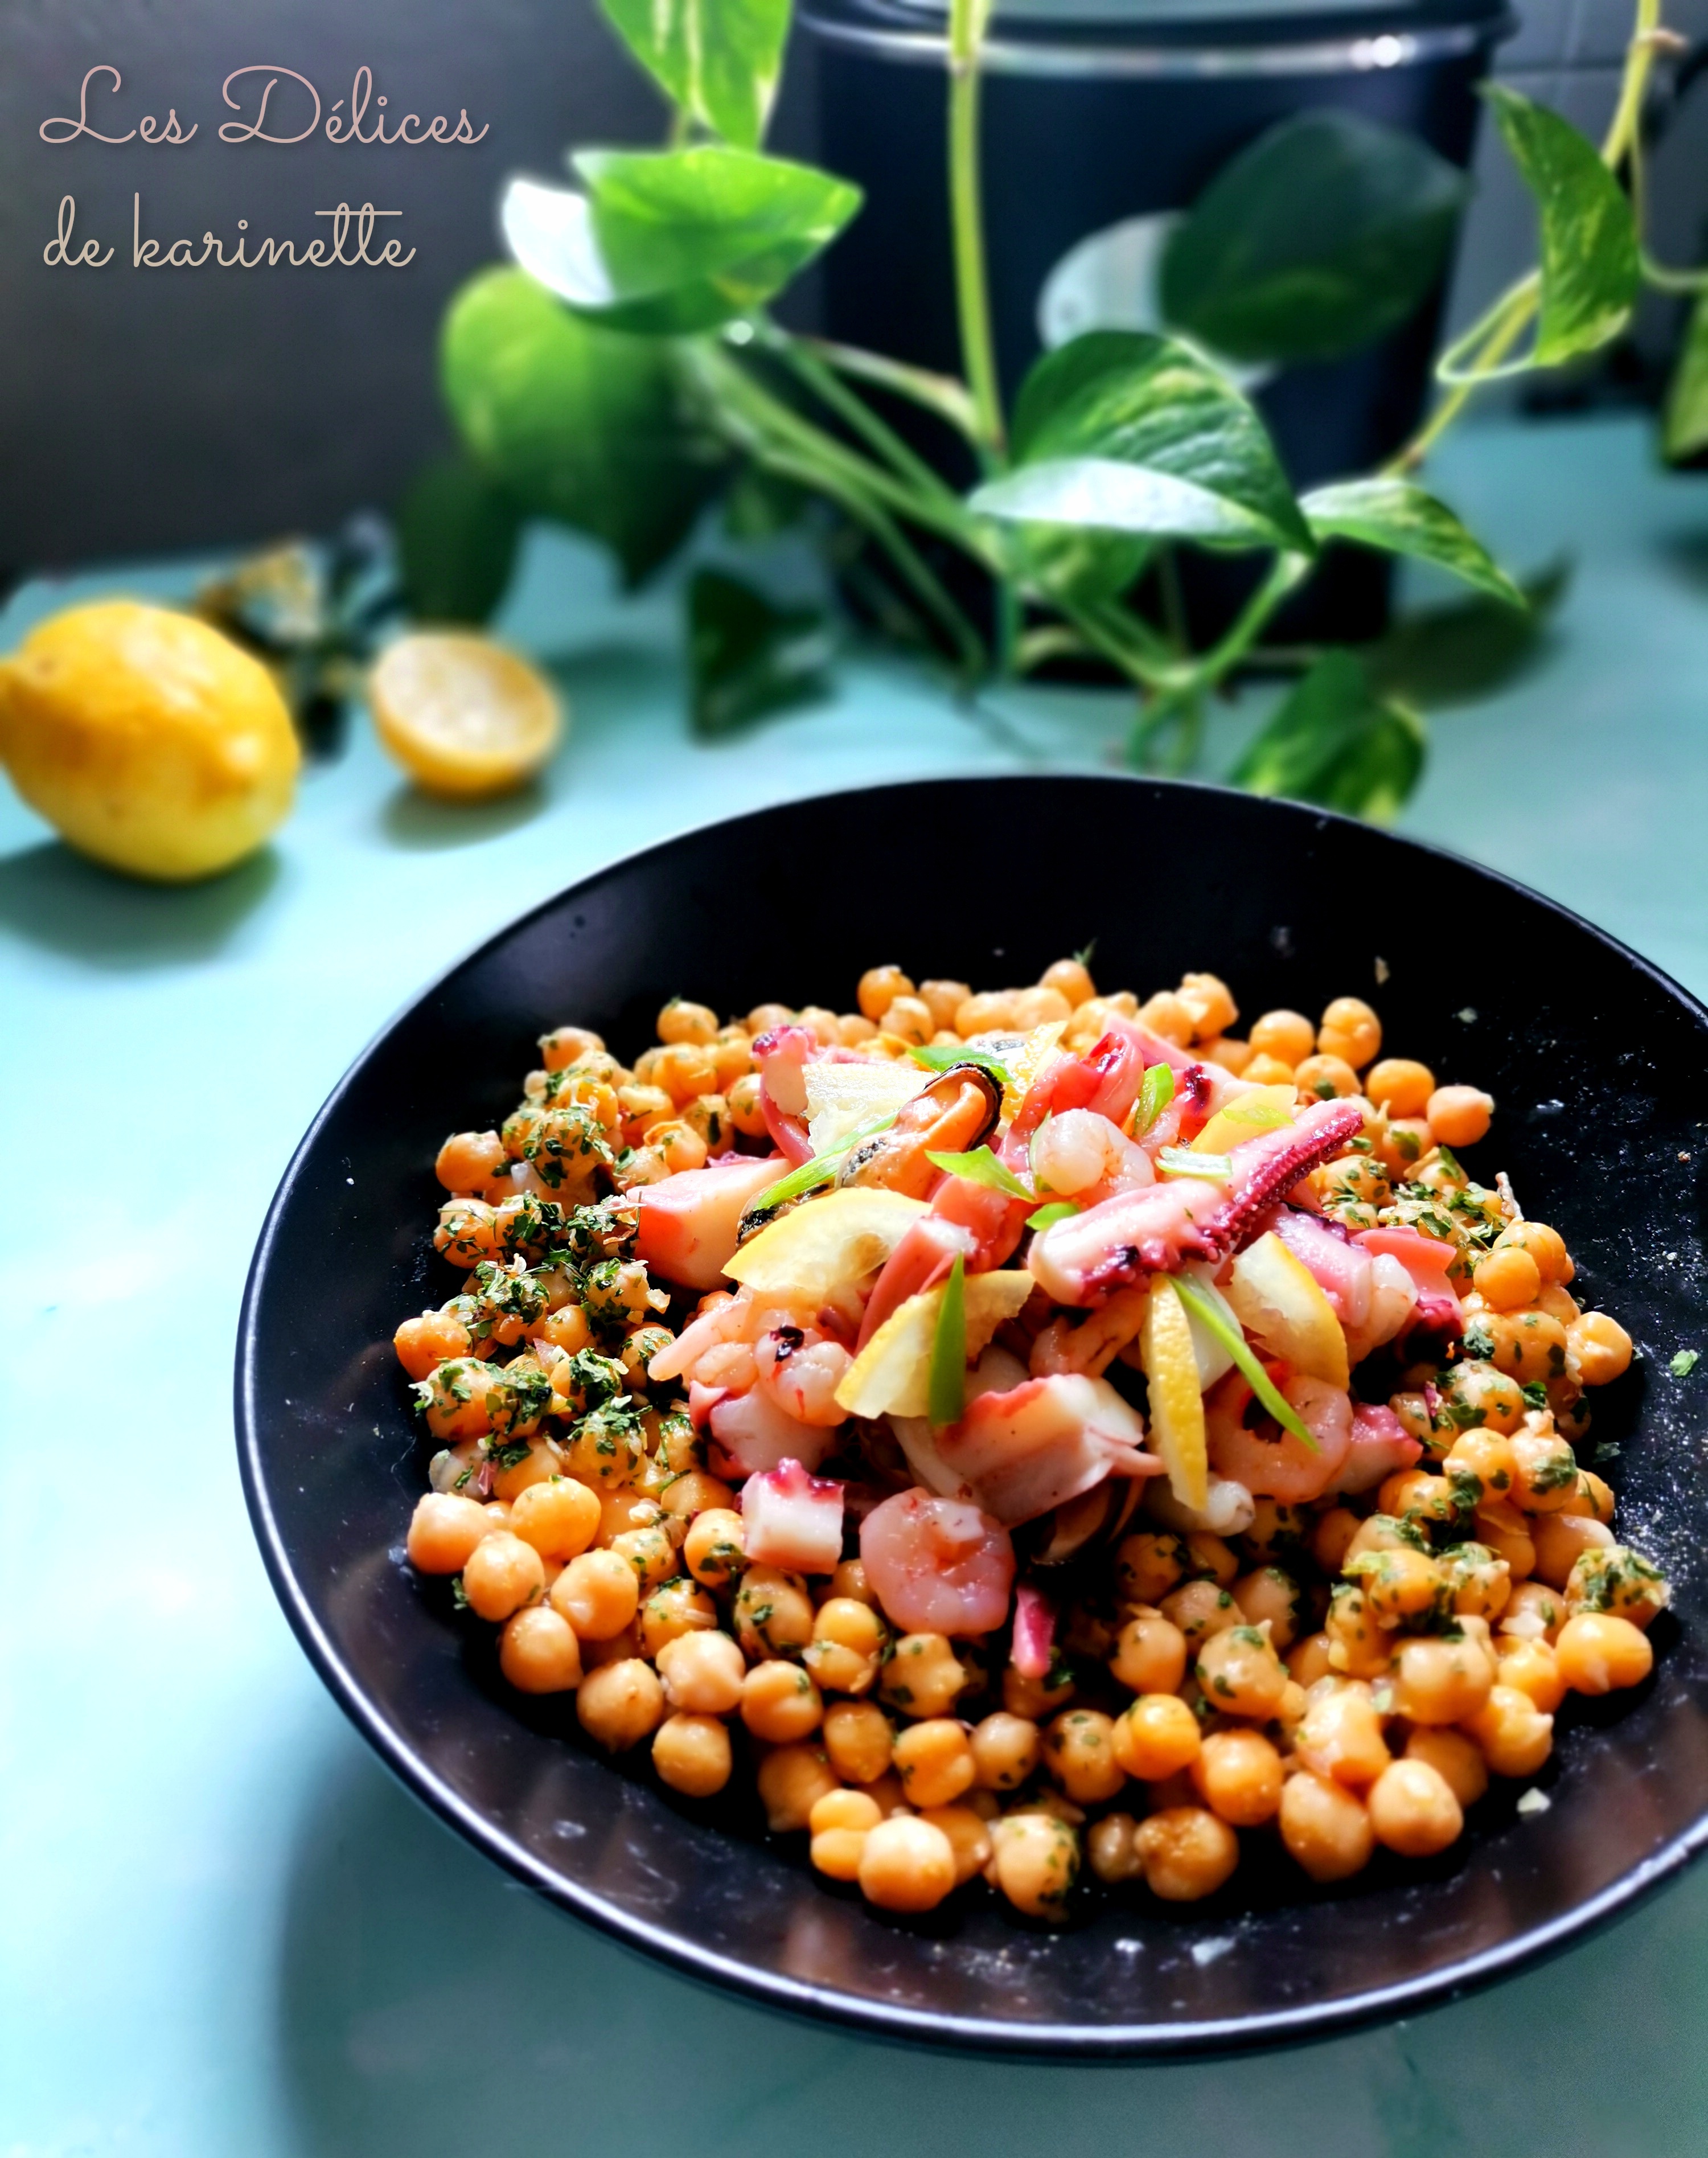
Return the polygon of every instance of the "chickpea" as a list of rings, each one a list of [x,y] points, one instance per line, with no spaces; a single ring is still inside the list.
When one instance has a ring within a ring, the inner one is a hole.
[[[978,1785],[987,1791],[1004,1791],[1016,1789],[1029,1779],[1037,1766],[1040,1748],[1040,1729],[1034,1720],[1003,1711],[988,1715],[972,1729],[970,1742]]]
[[[433,1239],[435,1249],[452,1265],[466,1271],[484,1259],[491,1259],[497,1251],[493,1208],[482,1200],[457,1197],[441,1205]]]
[[[1146,1531],[1127,1536],[1116,1551],[1116,1582],[1118,1594],[1126,1601],[1155,1606],[1184,1578],[1187,1570],[1185,1545],[1175,1534]]]
[[[440,1576],[462,1572],[480,1543],[493,1529],[484,1506],[474,1500],[455,1494],[429,1491],[418,1499],[410,1521],[406,1546],[409,1561],[422,1573]]]
[[[802,1652],[802,1660],[819,1685],[833,1691],[857,1695],[867,1691],[877,1677],[889,1631],[880,1614],[869,1604],[854,1598],[833,1597],[820,1604],[813,1621],[813,1639]]]
[[[1456,1149],[1473,1146],[1487,1135],[1495,1104],[1490,1096],[1474,1087],[1454,1084],[1435,1088],[1423,1110],[1435,1142]]]
[[[525,1486],[513,1499],[511,1526],[514,1533],[534,1546],[543,1558],[566,1562],[586,1550],[593,1541],[600,1523],[600,1503],[596,1494],[577,1481],[554,1474]]]
[[[470,1608],[481,1618],[498,1623],[539,1597],[544,1586],[544,1567],[538,1551],[504,1528],[482,1538],[470,1553],[462,1570],[463,1593]]]
[[[1587,1551],[1614,1548],[1613,1532],[1596,1519],[1561,1513],[1535,1516],[1531,1524],[1535,1551],[1535,1574],[1546,1583],[1563,1591],[1579,1558]]]
[[[957,1887],[986,1871],[994,1851],[989,1821],[973,1804],[952,1804],[921,1809],[920,1818],[941,1830],[948,1840],[955,1859],[955,1882]]]
[[[1473,1274],[1474,1287],[1491,1309],[1504,1312],[1532,1305],[1541,1287],[1539,1267],[1529,1252],[1516,1245],[1510,1245],[1493,1248],[1477,1262]]]
[[[1366,1609],[1380,1626],[1393,1628],[1406,1618],[1432,1613],[1446,1599],[1447,1584],[1435,1561],[1425,1552],[1403,1546],[1370,1551],[1348,1562],[1348,1572],[1355,1570],[1362,1586]]]
[[[1565,1510],[1577,1496],[1579,1471],[1571,1447],[1551,1428],[1544,1432],[1526,1428],[1514,1435],[1511,1443],[1518,1469],[1511,1500],[1524,1512],[1533,1515]]]
[[[1365,1076],[1364,1091],[1372,1102],[1391,1118],[1414,1118],[1427,1115],[1428,1102],[1436,1091],[1434,1076],[1427,1066],[1411,1059],[1385,1059],[1373,1066]]]
[[[1362,1526],[1359,1516],[1344,1506],[1333,1506],[1319,1517],[1311,1535],[1309,1547],[1312,1557],[1324,1572],[1332,1576],[1339,1572]]]
[[[803,1583],[798,1577],[771,1567],[753,1566],[744,1573],[735,1595],[732,1615],[736,1637],[750,1658],[792,1655],[804,1648],[813,1637],[813,1610]]]
[[[1095,984],[1086,964],[1079,958],[1064,958],[1053,963],[1040,977],[1039,986],[1055,990],[1064,997],[1071,1009],[1076,1010],[1096,995]]]
[[[1478,1714],[1466,1720],[1464,1729],[1478,1743],[1492,1773],[1503,1777],[1527,1778],[1537,1773],[1552,1751],[1553,1716],[1539,1710],[1527,1694],[1514,1687],[1497,1684]]]
[[[1497,1645],[1497,1683],[1522,1692],[1544,1713],[1551,1714],[1557,1710],[1567,1690],[1553,1648],[1545,1641],[1503,1637]]]
[[[418,1381],[428,1378],[439,1364],[448,1360],[466,1358],[472,1345],[468,1329],[452,1310],[428,1311],[401,1322],[393,1337],[395,1351],[410,1379]]]
[[[1489,1780],[1488,1767],[1478,1746],[1463,1732],[1444,1727],[1427,1727],[1412,1730],[1406,1741],[1405,1759],[1422,1762],[1441,1777],[1462,1809],[1468,1808],[1485,1794]]]
[[[1080,1805],[1097,1803],[1116,1795],[1126,1781],[1126,1773],[1113,1748],[1114,1724],[1111,1718],[1097,1711],[1074,1708],[1054,1718],[1044,1734],[1043,1757],[1047,1770],[1070,1799]]]
[[[1181,1804],[1153,1814],[1138,1825],[1134,1842],[1151,1893],[1170,1902],[1195,1901],[1215,1892],[1232,1874],[1238,1862],[1239,1844],[1233,1830],[1215,1814],[1199,1807]]]
[[[648,1598],[639,1613],[640,1637],[643,1654],[655,1661],[667,1644],[689,1633],[708,1632],[717,1627],[718,1613],[710,1597],[694,1583],[679,1576],[666,1582]]]
[[[1158,1613],[1131,1618],[1120,1630],[1108,1668],[1118,1683],[1136,1693],[1175,1693],[1184,1678],[1188,1646],[1181,1630]]]
[[[1295,1735],[1295,1751],[1306,1767],[1355,1789],[1373,1782],[1391,1758],[1369,1686],[1360,1681],[1323,1680],[1308,1691],[1306,1711]]]
[[[648,1594],[674,1577],[678,1562],[674,1544],[665,1527],[654,1524],[622,1533],[613,1537],[607,1549],[633,1568],[641,1593]]]
[[[1429,1152],[1435,1142],[1431,1128],[1425,1118],[1395,1117],[1391,1114],[1385,1126],[1375,1140],[1375,1156],[1393,1181],[1408,1180],[1418,1161]]]
[[[694,1577],[706,1588],[715,1589],[730,1586],[746,1569],[742,1515],[731,1508],[719,1506],[699,1514],[691,1522],[683,1545],[683,1557]]]
[[[1504,1609],[1511,1595],[1510,1570],[1507,1562],[1496,1557],[1488,1547],[1473,1541],[1446,1547],[1436,1561],[1446,1583],[1453,1612],[1458,1616],[1469,1615],[1489,1622],[1497,1618]]]
[[[684,1632],[664,1644],[657,1653],[657,1666],[669,1707],[698,1716],[720,1717],[732,1712],[740,1703],[746,1670],[740,1649],[730,1636],[716,1630]]]
[[[1525,1220],[1510,1222],[1496,1238],[1494,1251],[1518,1248],[1530,1257],[1537,1269],[1541,1284],[1561,1287],[1573,1278],[1576,1268],[1560,1232],[1543,1223]]]
[[[694,1043],[680,1042],[663,1047],[658,1053],[647,1075],[647,1082],[663,1088],[679,1108],[698,1097],[717,1092],[719,1085],[718,1065],[709,1049]]]
[[[1463,1428],[1483,1424],[1504,1433],[1514,1433],[1522,1423],[1527,1407],[1518,1383],[1489,1361],[1468,1358],[1440,1376],[1443,1411],[1452,1425]]]
[[[1567,1615],[1563,1593],[1538,1581],[1530,1580],[1516,1584],[1501,1619],[1501,1634],[1512,1638],[1540,1639],[1552,1644]]]
[[[1254,1500],[1252,1523],[1236,1539],[1239,1551],[1253,1569],[1286,1565],[1287,1559],[1305,1550],[1316,1517],[1305,1507],[1262,1496]]]
[[[1314,1100],[1349,1097],[1359,1092],[1359,1081],[1355,1070],[1342,1058],[1329,1055],[1314,1055],[1303,1061],[1293,1072],[1293,1081],[1299,1094]]]
[[[1602,1386],[1618,1378],[1629,1366],[1633,1351],[1631,1338],[1623,1327],[1606,1314],[1592,1310],[1585,1312],[1566,1329],[1569,1358],[1575,1359],[1581,1383],[1586,1386]]]
[[[1242,1624],[1215,1634],[1202,1646],[1196,1661],[1195,1675],[1207,1701],[1220,1712],[1267,1720],[1277,1711],[1288,1677],[1266,1629]]]
[[[942,979],[929,979],[918,983],[912,992],[926,1007],[931,1015],[934,1033],[953,1030],[957,1010],[973,994],[969,985],[962,982]]]
[[[1576,1561],[1564,1588],[1567,1613],[1582,1610],[1614,1613],[1645,1629],[1670,1602],[1669,1586],[1658,1568],[1633,1549],[1618,1544],[1583,1552]]]
[[[1322,1055],[1340,1058],[1359,1071],[1375,1061],[1381,1049],[1382,1032],[1379,1017],[1367,1003],[1353,996],[1334,998],[1324,1011],[1316,1039],[1317,1049]]]
[[[952,1717],[936,1717],[913,1723],[901,1731],[894,1742],[893,1763],[909,1803],[919,1807],[950,1806],[973,1788],[977,1779],[976,1762],[966,1727]]]
[[[903,1635],[895,1642],[894,1655],[880,1673],[880,1689],[885,1701],[914,1717],[925,1718],[946,1715],[965,1687],[968,1673],[955,1658],[949,1639],[939,1633],[919,1633]]]
[[[508,1683],[526,1694],[545,1694],[571,1690],[581,1682],[582,1672],[579,1644],[570,1624],[549,1605],[539,1604],[517,1610],[505,1623],[499,1641],[500,1668]]]
[[[1066,1916],[1068,1899],[1079,1871],[1079,1843],[1070,1825],[1045,1812],[1025,1811],[1009,1815],[993,1825],[989,1873],[993,1883],[1016,1908],[1027,1916],[1058,1921]]]
[[[663,1717],[663,1691],[653,1669],[639,1658],[630,1657],[609,1663],[588,1672],[582,1680],[576,1701],[579,1721],[596,1742],[612,1752],[628,1750],[655,1731]]]
[[[956,1009],[952,1025],[962,1040],[970,1040],[983,1033],[1014,1030],[1014,997],[1008,992],[971,994]]]
[[[700,1149],[700,1162],[694,1163],[684,1158],[679,1163],[663,1142],[663,1129],[656,1129],[648,1135],[653,1144],[663,1153],[673,1169],[703,1165],[706,1158],[727,1152],[733,1143],[734,1128],[726,1097],[718,1092],[699,1096],[683,1108],[680,1123]]]
[[[1284,1776],[1281,1756],[1271,1742],[1256,1732],[1236,1730],[1210,1733],[1204,1738],[1200,1752],[1189,1769],[1193,1784],[1203,1799],[1220,1818],[1236,1828],[1255,1827],[1272,1816],[1280,1804]]]
[[[1136,1845],[1138,1823],[1133,1815],[1117,1811],[1093,1822],[1086,1835],[1087,1854],[1092,1871],[1105,1885],[1116,1886],[1142,1877],[1143,1868]]]
[[[812,1839],[808,1852],[814,1868],[829,1877],[845,1882],[857,1881],[867,1835],[884,1818],[877,1804],[867,1794],[833,1789],[818,1799],[810,1810],[808,1825]]]
[[[1186,1570],[1194,1576],[1209,1577],[1220,1588],[1229,1588],[1240,1572],[1238,1557],[1224,1538],[1205,1531],[1192,1531],[1184,1536]]]
[[[873,1784],[890,1768],[895,1734],[889,1721],[874,1703],[835,1702],[824,1713],[822,1739],[830,1763],[837,1773],[850,1783]]]
[[[1111,1737],[1112,1756],[1124,1773],[1146,1782],[1158,1782],[1189,1768],[1200,1751],[1202,1741],[1198,1721],[1189,1704],[1172,1693],[1140,1696],[1116,1720]]]
[[[613,1639],[635,1619],[639,1603],[639,1583],[633,1568],[615,1551],[586,1551],[569,1562],[551,1587],[551,1606],[568,1620],[582,1642]]]
[[[1505,1500],[1484,1500],[1473,1515],[1477,1540],[1507,1565],[1511,1580],[1520,1584],[1535,1571],[1536,1549],[1530,1519]]]
[[[1308,1691],[1318,1680],[1333,1674],[1334,1667],[1330,1660],[1330,1642],[1326,1632],[1318,1631],[1305,1637],[1287,1655],[1286,1660],[1290,1679]]]
[[[1563,1510],[1585,1513],[1607,1526],[1612,1525],[1615,1510],[1614,1495],[1609,1485],[1592,1471],[1579,1471],[1577,1499]]]
[[[653,1742],[652,1758],[661,1781],[687,1797],[709,1798],[725,1787],[732,1773],[733,1757],[729,1732],[715,1717],[702,1713],[679,1712],[668,1716],[658,1729]]]
[[[1024,1675],[1010,1663],[1004,1671],[1002,1683],[1003,1707],[1009,1714],[1040,1723],[1068,1703],[1075,1696],[1076,1687],[1070,1669],[1066,1665],[1055,1666],[1041,1679]]]
[[[1201,1044],[1200,1054],[1205,1061],[1215,1063],[1235,1076],[1243,1076],[1253,1061],[1253,1053],[1249,1043],[1231,1036],[1221,1035]]]
[[[1135,1014],[1139,1023],[1174,1046],[1185,1047],[1191,1042],[1195,1030],[1193,1010],[1179,995],[1171,991],[1159,991],[1146,1000]]]
[[[706,1006],[673,996],[659,1012],[656,1028],[659,1041],[666,1045],[710,1045],[716,1038],[720,1026],[715,1014]]]
[[[1415,1723],[1430,1725],[1458,1723],[1480,1709],[1495,1678],[1494,1657],[1473,1635],[1412,1638],[1400,1644],[1396,1658],[1395,1700],[1397,1711]]]
[[[1009,992],[1015,1028],[1024,1032],[1047,1025],[1068,1022],[1073,1013],[1066,998],[1054,988],[1040,986]]]
[[[1392,1642],[1371,1611],[1364,1588],[1355,1582],[1341,1582],[1334,1588],[1325,1627],[1331,1668],[1355,1680],[1375,1677],[1385,1671],[1392,1657]]]
[[[1425,1759],[1411,1757],[1391,1763],[1370,1788],[1366,1804],[1375,1839],[1405,1856],[1424,1857],[1442,1851],[1456,1840],[1464,1827],[1462,1806],[1445,1778]]]
[[[1224,1034],[1239,1019],[1238,1009],[1226,984],[1215,974],[1200,973],[1184,974],[1177,994],[1192,1019],[1194,1038],[1200,1042]]]
[[[1305,1015],[1283,1008],[1262,1014],[1251,1026],[1248,1035],[1254,1053],[1273,1058],[1293,1070],[1313,1053],[1315,1046],[1315,1030]]]
[[[1293,1079],[1293,1067],[1274,1056],[1255,1051],[1241,1075],[1250,1085],[1292,1085]]]
[[[808,1830],[813,1809],[820,1799],[839,1788],[821,1746],[808,1740],[781,1745],[760,1761],[755,1780],[771,1834],[791,1834]]]
[[[744,1077],[756,1076],[751,1038],[742,1026],[734,1023],[720,1030],[710,1048],[717,1074],[720,1091],[727,1097],[730,1087]]]
[[[780,1003],[771,1002],[756,1005],[746,1015],[744,1025],[748,1034],[755,1039],[779,1027],[791,1023],[796,1015],[791,1008]]]
[[[1447,1451],[1442,1464],[1450,1481],[1460,1477],[1474,1478],[1482,1498],[1509,1497],[1517,1476],[1518,1463],[1510,1437],[1483,1427],[1462,1433]]]
[[[1317,1175],[1324,1205],[1332,1208],[1351,1204],[1378,1207],[1386,1205],[1391,1197],[1391,1185],[1384,1170],[1371,1156],[1355,1152],[1332,1159]]]
[[[921,1912],[931,1909],[956,1887],[957,1869],[954,1846],[941,1828],[916,1816],[898,1815],[880,1821],[867,1831],[858,1867],[858,1881],[866,1899],[881,1908],[902,1912]]]
[[[604,1039],[589,1029],[565,1025],[539,1037],[538,1045],[548,1073],[568,1068],[590,1055],[596,1055],[605,1051]]]
[[[1561,1628],[1556,1647],[1558,1672],[1568,1688],[1577,1693],[1596,1696],[1638,1685],[1653,1667],[1653,1648],[1644,1633],[1628,1618],[1611,1613],[1582,1610],[1571,1616]]]
[[[757,1138],[765,1136],[767,1129],[761,1105],[761,1081],[756,1072],[737,1077],[729,1084],[725,1096],[731,1123],[741,1136]]]
[[[899,967],[890,964],[869,968],[860,978],[856,998],[861,1014],[875,1024],[883,1020],[892,1002],[898,997],[915,997],[915,983]]]
[[[1278,1808],[1280,1833],[1286,1849],[1313,1881],[1324,1884],[1349,1877],[1367,1865],[1375,1845],[1366,1806],[1355,1794],[1332,1779],[1308,1770],[1287,1778],[1281,1792]]]
[[[1187,1582],[1162,1599],[1161,1612],[1182,1634],[1190,1650],[1197,1650],[1208,1638],[1241,1624],[1241,1614],[1231,1594],[1211,1580],[1200,1578]]]
[[[818,1727],[823,1717],[823,1700],[811,1678],[798,1665],[781,1660],[768,1660],[755,1665],[746,1674],[740,1701],[741,1720],[756,1737],[770,1743],[786,1744],[806,1739]]]
[[[884,1014],[884,1032],[911,1045],[922,1045],[930,1040],[936,1030],[929,1008],[917,997],[904,995],[895,998]]]

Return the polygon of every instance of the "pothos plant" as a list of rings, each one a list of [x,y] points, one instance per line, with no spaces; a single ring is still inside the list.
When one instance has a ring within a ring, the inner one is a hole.
[[[980,54],[991,0],[950,0],[946,157],[962,369],[954,378],[783,328],[770,306],[859,211],[855,187],[762,148],[789,24],[789,0],[601,0],[608,21],[671,102],[667,147],[572,152],[573,187],[511,182],[501,219],[516,268],[485,271],[456,296],[443,329],[442,382],[467,455],[423,477],[400,518],[408,581],[421,612],[481,616],[502,596],[522,519],[554,517],[606,540],[634,582],[673,557],[713,495],[723,494],[727,532],[761,539],[816,504],[818,532],[869,620],[944,659],[968,688],[1023,676],[1061,658],[1093,658],[1133,685],[1130,761],[1188,770],[1200,759],[1205,701],[1256,663],[1293,663],[1301,677],[1229,775],[1246,787],[1389,815],[1416,784],[1426,749],[1422,722],[1365,651],[1266,652],[1265,631],[1336,542],[1432,563],[1519,630],[1538,594],[1524,591],[1416,474],[1476,390],[1499,377],[1576,362],[1622,332],[1643,285],[1704,291],[1708,276],[1661,270],[1642,249],[1639,121],[1649,70],[1670,44],[1654,0],[1639,0],[1616,113],[1599,147],[1556,114],[1499,84],[1484,94],[1539,213],[1540,261],[1441,356],[1438,399],[1422,430],[1381,469],[1297,494],[1257,411],[1221,363],[1327,358],[1366,343],[1411,314],[1440,276],[1465,182],[1420,143],[1339,114],[1306,114],[1271,132],[1220,176],[1168,242],[1160,292],[1172,333],[1093,329],[1040,358],[1006,406],[997,379],[979,173]],[[689,583],[694,720],[715,732],[821,679],[830,644],[813,610],[779,607],[729,568],[702,567]],[[1179,598],[1179,549],[1257,557],[1249,596],[1218,635],[1195,646]],[[1670,443],[1708,442],[1708,296],[1703,299],[1670,402]],[[945,453],[931,455],[900,407],[930,416]],[[970,605],[954,557],[974,570],[988,606]]]

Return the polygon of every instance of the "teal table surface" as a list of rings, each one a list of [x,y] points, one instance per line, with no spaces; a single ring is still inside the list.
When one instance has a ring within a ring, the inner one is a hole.
[[[308,771],[295,817],[266,854],[219,883],[174,892],[126,885],[80,863],[0,787],[0,1186],[8,1196],[0,1277],[16,1340],[7,1365],[0,1509],[0,2153],[9,2158],[358,2153],[816,2153],[1261,2149],[1276,2158],[1486,2152],[1682,2158],[1708,2145],[1708,1871],[1685,1877],[1615,1928],[1499,1989],[1407,2022],[1281,2054],[1170,2067],[1077,2068],[942,2057],[804,2026],[699,1988],[607,1942],[517,1887],[405,1795],[343,1721],[294,1643],[262,1574],[238,1486],[229,1398],[232,1343],[245,1267],[270,1195],[298,1136],[351,1057],[405,999],[460,953],[555,888],[656,835],[762,803],[880,777],[1107,761],[1122,714],[1111,696],[1015,693],[970,714],[899,663],[858,658],[826,703],[725,747],[691,745],[682,731],[678,617],[668,595],[617,599],[592,556],[564,543],[535,550],[509,626],[556,666],[575,703],[574,733],[537,796],[476,811],[438,808],[409,792],[360,726],[344,758]],[[1435,475],[1442,491],[1520,567],[1571,548],[1577,577],[1540,664],[1494,699],[1437,718],[1432,764],[1404,826],[1539,885],[1708,993],[1708,483],[1659,474],[1635,421],[1463,432]],[[188,565],[23,589],[0,617],[0,649],[43,612],[95,589],[188,590]],[[1071,875],[1071,851],[1038,850],[1039,876]],[[1458,925],[1467,967],[1487,967],[1469,921]]]

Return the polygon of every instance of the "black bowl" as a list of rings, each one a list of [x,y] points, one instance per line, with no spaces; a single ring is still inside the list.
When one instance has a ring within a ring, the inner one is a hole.
[[[1564,1944],[1680,1867],[1708,1834],[1708,1664],[1703,1650],[1707,1528],[1694,1386],[1669,1372],[1672,1353],[1699,1337],[1708,1013],[1652,967],[1567,912],[1484,870],[1336,817],[1204,787],[1131,780],[1027,777],[877,787],[761,812],[672,839],[588,878],[503,932],[421,995],[362,1056],[318,1116],[281,1183],[255,1257],[240,1325],[236,1402],[243,1475],[259,1540],[285,1611],[335,1696],[394,1770],[469,1840],[562,1906],[696,1975],[875,2032],[1037,2053],[1160,2055],[1322,2035],[1447,1997]],[[581,1021],[632,1054],[673,992],[740,1012],[764,998],[849,1006],[861,970],[885,960],[983,985],[1024,980],[1095,937],[1098,976],[1145,991],[1199,967],[1225,975],[1249,1013],[1357,993],[1378,1003],[1392,1048],[1497,1096],[1497,1132],[1472,1160],[1488,1181],[1504,1166],[1530,1213],[1557,1224],[1577,1256],[1582,1296],[1618,1314],[1642,1350],[1630,1376],[1600,1396],[1591,1452],[1618,1490],[1625,1532],[1671,1575],[1677,1604],[1657,1626],[1658,1671],[1642,1690],[1561,1718],[1561,1744],[1523,1814],[1513,1790],[1484,1802],[1455,1851],[1428,1866],[1379,1863],[1338,1892],[1311,1893],[1287,1861],[1251,1857],[1213,1902],[1170,1909],[1143,1895],[1095,1902],[1065,1931],[1029,1930],[982,1895],[922,1922],[893,1921],[812,1876],[802,1853],[673,1798],[638,1761],[611,1765],[584,1748],[569,1710],[510,1696],[438,1587],[413,1577],[400,1548],[423,1464],[390,1339],[398,1319],[451,1292],[431,1247],[434,1153],[445,1132],[501,1118],[549,1025]]]

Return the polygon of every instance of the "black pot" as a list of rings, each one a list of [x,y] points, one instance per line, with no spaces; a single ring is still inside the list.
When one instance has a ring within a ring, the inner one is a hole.
[[[983,139],[987,242],[998,366],[1009,395],[1041,348],[1040,302],[1070,250],[1124,220],[1185,209],[1236,152],[1280,120],[1310,108],[1334,107],[1416,135],[1462,168],[1470,161],[1479,107],[1474,93],[1494,43],[1513,26],[1504,0],[1437,0],[1282,13],[1256,0],[1143,11],[1128,0],[1012,0],[999,8],[986,45]],[[826,333],[948,372],[960,369],[946,183],[946,18],[943,0],[808,0],[799,20],[816,45],[819,151],[825,164],[864,188],[865,207],[824,261],[821,303]],[[1427,395],[1445,282],[1406,325],[1348,359],[1286,368],[1255,393],[1298,488],[1368,470],[1396,449],[1416,425]],[[1349,551],[1329,561],[1284,620],[1290,632],[1355,638],[1377,633],[1385,620],[1388,563]],[[1250,566],[1195,560],[1194,596],[1205,627],[1232,605]]]

